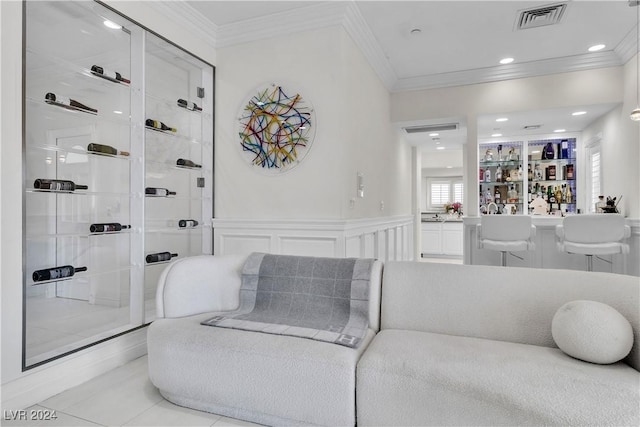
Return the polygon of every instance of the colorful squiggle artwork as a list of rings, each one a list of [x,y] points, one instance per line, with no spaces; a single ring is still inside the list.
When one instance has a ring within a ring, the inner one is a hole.
[[[298,93],[288,95],[282,87],[277,85],[272,85],[262,90],[252,97],[241,112],[239,133],[242,150],[249,155],[252,164],[266,169],[277,170],[284,170],[297,164],[308,150],[312,142],[312,120],[313,110]]]

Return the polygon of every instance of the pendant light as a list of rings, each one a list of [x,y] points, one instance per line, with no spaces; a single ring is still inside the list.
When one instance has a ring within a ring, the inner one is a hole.
[[[630,0],[629,5],[637,7],[637,22],[636,27],[637,31],[636,42],[636,51],[637,67],[636,72],[637,76],[636,81],[636,96],[637,106],[630,114],[631,120],[636,121],[640,121],[640,1],[634,1],[636,2]]]

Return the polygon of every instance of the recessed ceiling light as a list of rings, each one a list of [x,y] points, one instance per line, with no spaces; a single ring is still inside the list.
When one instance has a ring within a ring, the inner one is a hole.
[[[122,111],[114,110],[113,113],[116,114],[123,114]]]
[[[566,132],[566,129],[557,129],[552,132],[559,133]]]
[[[604,49],[606,46],[603,44],[598,44],[593,46],[592,46],[588,48],[589,53],[590,52],[595,52]]]
[[[105,26],[111,29],[121,29],[122,27],[120,25],[109,20],[105,20],[103,23]]]
[[[439,133],[430,133],[430,134],[428,135],[432,137],[439,136]]]
[[[508,121],[508,118],[503,118],[505,117],[496,119],[496,122],[503,122]]]
[[[513,62],[514,60],[514,58],[508,57],[506,58],[504,58],[499,61],[500,64],[508,64]]]
[[[438,150],[444,150],[445,148],[446,147],[440,146],[435,148]]]
[[[500,137],[503,135],[500,133],[495,133],[490,136],[494,137]]]
[[[572,113],[572,116],[578,116],[583,115],[587,113],[586,111],[577,111]]]
[[[453,166],[446,166],[447,169],[449,169],[453,168]]]

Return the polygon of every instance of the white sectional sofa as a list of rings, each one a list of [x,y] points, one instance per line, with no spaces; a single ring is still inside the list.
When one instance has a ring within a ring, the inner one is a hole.
[[[640,281],[638,277],[578,271],[400,262],[388,262],[384,268],[382,294],[381,329],[358,362],[357,379],[358,426],[421,425],[588,425],[609,426],[640,425],[640,324],[639,317]],[[573,300],[591,300],[605,303],[620,312],[633,326],[634,342],[631,352],[623,361],[609,365],[594,364],[572,358],[558,349],[552,336],[552,319],[560,307]]]
[[[365,426],[418,425],[640,425],[640,278],[602,273],[408,262],[387,262],[383,268],[377,261],[370,272],[369,330],[358,349],[308,339],[200,325],[203,320],[239,306],[240,272],[245,258],[236,256],[200,256],[172,262],[160,278],[157,302],[158,318],[148,329],[149,376],[166,399],[180,405],[269,425],[356,425]],[[632,350],[624,360],[610,365],[599,365],[572,358],[558,349],[551,334],[552,320],[559,307],[572,300],[594,300],[610,305],[625,317],[632,326],[634,338]]]
[[[166,399],[179,405],[267,425],[328,425],[337,426],[354,425],[356,417],[355,398],[356,363],[379,328],[380,291],[382,263],[376,261],[370,270],[369,311],[369,329],[361,345],[356,349],[303,338],[232,329],[204,326],[199,323],[218,314],[236,309],[239,305],[240,273],[246,257],[228,256],[199,256],[176,261],[166,268],[159,280],[157,295],[157,319],[150,325],[148,333],[148,358],[150,379]]]

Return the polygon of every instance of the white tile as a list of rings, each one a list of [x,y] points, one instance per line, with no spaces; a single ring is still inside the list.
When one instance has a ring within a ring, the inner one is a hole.
[[[96,393],[88,399],[79,402],[67,408],[65,412],[80,418],[88,419],[103,425],[116,426],[122,425],[150,408],[163,399],[159,392],[151,383],[145,373],[144,375],[137,374],[131,378]]]
[[[80,385],[65,391],[46,400],[42,404],[47,407],[63,411],[67,408],[72,406],[80,402],[85,401],[102,392],[111,388],[136,375],[144,374],[144,376],[139,376],[141,382],[148,377],[148,372],[147,357],[144,356],[90,380]]]
[[[194,410],[175,405],[165,400],[163,400],[125,424],[127,426],[210,426],[215,422],[220,419],[220,415],[213,414]]]
[[[78,418],[62,412],[46,408],[37,404],[28,408],[21,413],[4,413],[1,424],[3,426],[32,426],[36,427],[41,426],[67,427],[84,426],[99,426],[99,424],[93,423],[84,419]]]
[[[263,425],[253,423],[245,421],[226,417],[222,417],[212,425],[218,427],[260,427]]]

